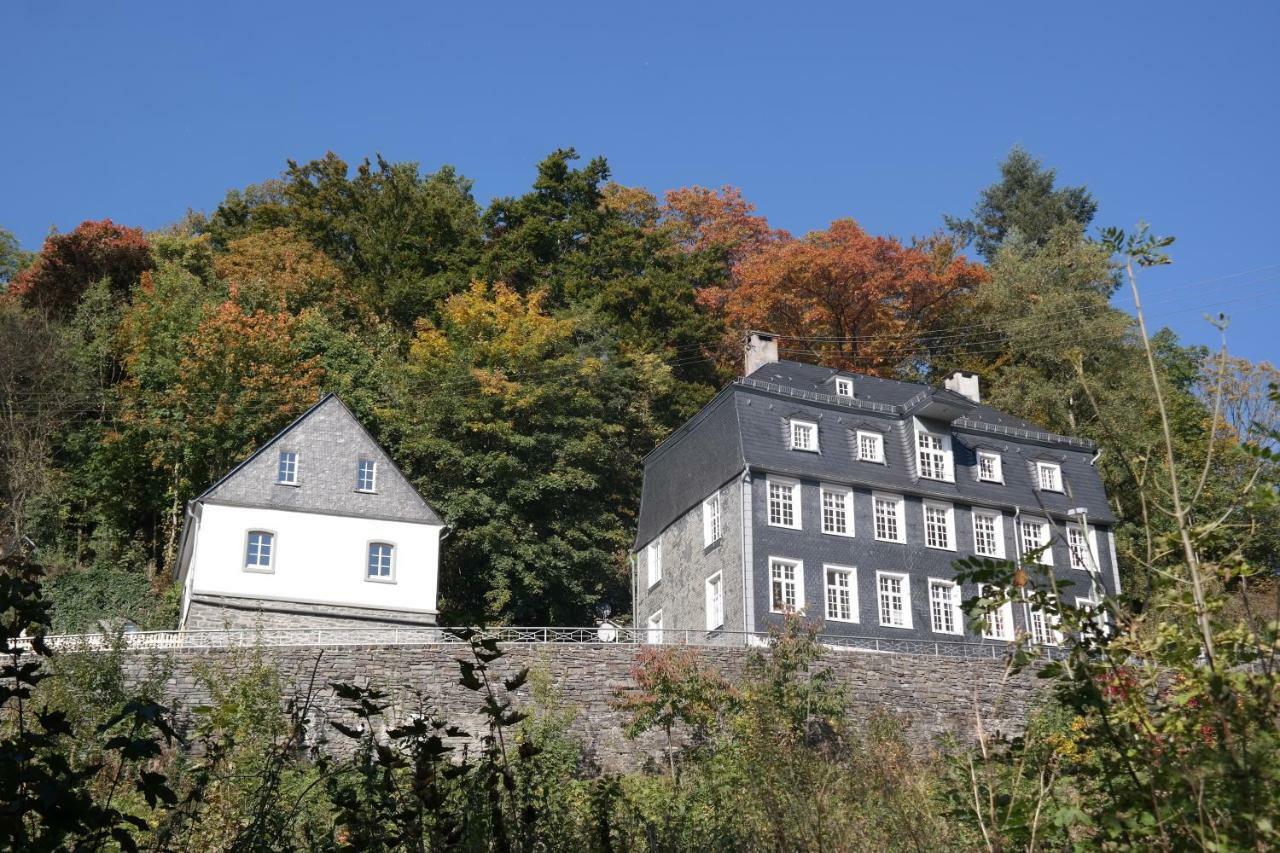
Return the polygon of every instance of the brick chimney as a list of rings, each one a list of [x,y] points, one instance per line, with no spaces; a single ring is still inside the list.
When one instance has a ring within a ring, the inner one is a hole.
[[[945,379],[944,384],[946,389],[965,397],[975,402],[981,402],[980,383],[977,374],[961,371],[957,371]]]
[[[749,376],[762,366],[778,362],[778,355],[777,336],[766,332],[751,331],[747,335],[744,350],[744,376]]]

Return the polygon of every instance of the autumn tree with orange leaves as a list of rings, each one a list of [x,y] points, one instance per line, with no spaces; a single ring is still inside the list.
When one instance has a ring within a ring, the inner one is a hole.
[[[781,238],[750,254],[735,268],[735,281],[722,301],[725,324],[737,337],[746,329],[763,329],[779,334],[791,355],[830,366],[886,375],[917,351],[917,338],[924,330],[933,312],[950,298],[975,286],[985,275],[982,267],[953,252],[946,241],[905,246],[895,238],[870,235],[852,219],[841,219],[823,231],[814,232],[799,239]]]

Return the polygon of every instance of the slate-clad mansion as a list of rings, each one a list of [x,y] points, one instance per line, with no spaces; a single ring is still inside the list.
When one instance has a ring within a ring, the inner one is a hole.
[[[1098,450],[1091,442],[1050,432],[981,404],[977,377],[956,373],[943,390],[778,359],[774,337],[754,332],[747,341],[745,378],[737,379],[647,457],[635,554],[634,596],[637,627],[648,628],[655,643],[666,636],[722,634],[726,642],[742,642],[739,632],[763,632],[794,610],[821,621],[824,635],[1003,643],[1024,630],[1040,643],[1062,642],[1049,621],[1020,601],[1006,605],[991,617],[985,636],[976,635],[962,614],[961,602],[979,591],[955,584],[953,562],[973,554],[1010,559],[1039,550],[1061,579],[1073,582],[1066,593],[1082,603],[1119,591],[1111,513],[1096,465]]]

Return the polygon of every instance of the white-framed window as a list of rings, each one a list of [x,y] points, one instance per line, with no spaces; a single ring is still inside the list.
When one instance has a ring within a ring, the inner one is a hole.
[[[662,579],[662,563],[661,536],[648,543],[646,550],[646,558],[648,587],[651,588]]]
[[[1011,601],[1005,600],[1001,605],[988,612],[985,617],[986,625],[982,635],[988,639],[1010,641],[1014,640],[1014,628]],[[994,598],[1001,594],[995,587],[983,587],[983,598]]]
[[[949,436],[932,433],[922,429],[917,429],[917,460],[920,477],[934,480],[949,481],[953,480],[950,441]]]
[[[244,569],[253,572],[272,572],[274,557],[274,532],[259,530],[251,530],[247,532]]]
[[[1100,630],[1107,631],[1111,624],[1109,614],[1099,601],[1091,597],[1076,597],[1075,604],[1077,608],[1087,614],[1087,618],[1095,624]]]
[[[648,643],[656,645],[663,643],[664,636],[663,623],[663,614],[662,610],[658,610],[651,615],[647,620],[648,638]]]
[[[855,567],[832,565],[824,565],[826,604],[825,618],[830,621],[850,622],[855,623],[859,621],[857,588]]]
[[[367,552],[367,579],[375,581],[394,581],[394,545],[386,542],[369,542]]]
[[[769,476],[768,481],[768,521],[769,525],[801,530],[800,481]]]
[[[876,540],[903,543],[905,538],[904,499],[900,496],[878,493],[873,493],[873,501],[875,536]]]
[[[362,459],[358,461],[357,474],[357,491],[371,493],[376,491],[376,482],[377,464],[375,460]]]
[[[771,557],[769,562],[770,568],[770,612],[787,613],[803,611],[804,606],[803,581],[803,565],[801,561],[775,557]]]
[[[1098,567],[1096,537],[1096,531],[1091,530],[1087,532],[1079,525],[1072,524],[1067,526],[1067,537],[1071,568],[1088,571],[1097,571]]]
[[[841,536],[854,536],[853,496],[852,489],[848,487],[823,484],[821,488],[822,526],[823,533]]]
[[[791,449],[813,452],[819,452],[818,428],[816,423],[802,420],[792,419],[790,423],[790,443]]]
[[[927,547],[950,550],[955,550],[954,509],[951,504],[929,501],[924,501],[923,507],[925,534],[925,543]]]
[[[281,484],[296,485],[298,481],[298,455],[297,451],[281,450],[278,456],[277,482]]]
[[[879,622],[881,626],[910,629],[912,625],[910,606],[910,597],[909,578],[907,574],[877,571],[877,582]]]
[[[1063,492],[1060,464],[1040,461],[1036,463],[1039,489],[1043,491]]]
[[[1000,454],[987,451],[979,451],[977,455],[979,480],[986,482],[1003,483],[1002,462]]]
[[[848,378],[839,377],[835,379],[835,387],[836,395],[851,398],[854,396],[853,381]]]
[[[877,432],[862,430],[856,431],[858,460],[879,463],[885,463],[883,440],[883,435]]]
[[[1022,519],[1020,525],[1024,556],[1043,548],[1035,561],[1044,565],[1053,565],[1053,555],[1050,543],[1050,529],[1047,521],[1032,519]]]
[[[975,509],[973,513],[974,545],[976,555],[1000,558],[1004,558],[1004,541],[1002,515],[999,511],[980,510]]]
[[[710,546],[722,537],[720,493],[718,491],[703,501],[702,508],[704,543],[704,547]]]
[[[952,581],[930,578],[929,583],[929,593],[931,628],[934,633],[955,634],[963,634],[963,626],[960,597],[961,591],[959,586]]]
[[[1032,642],[1039,645],[1056,646],[1061,643],[1061,635],[1057,628],[1057,618],[1035,607],[1031,607],[1029,615],[1031,636]]]
[[[708,631],[715,630],[724,626],[724,607],[722,573],[718,572],[707,578],[705,585],[705,605],[706,627]]]

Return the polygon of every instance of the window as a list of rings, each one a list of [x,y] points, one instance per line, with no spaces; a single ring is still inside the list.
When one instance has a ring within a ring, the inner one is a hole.
[[[949,438],[917,429],[917,444],[919,472],[922,478],[948,481],[952,479],[951,474]]]
[[[791,449],[815,452],[819,451],[817,426],[815,423],[797,420],[790,420]]]
[[[297,485],[298,479],[298,454],[294,451],[280,451],[278,459],[278,475],[277,482],[283,484]]]
[[[1035,559],[1043,565],[1053,565],[1053,556],[1050,544],[1049,526],[1047,522],[1034,520],[1022,520],[1021,525],[1021,532],[1024,554],[1029,555],[1039,549],[1043,549]]]
[[[929,586],[931,628],[934,633],[963,634],[960,603],[960,588],[955,582],[930,578]]]
[[[770,477],[768,481],[769,525],[797,529],[801,529],[800,505],[799,507],[800,485],[799,481],[780,479]]]
[[[837,378],[835,381],[835,390],[837,395],[851,398],[854,396],[852,380],[847,378]]]
[[[904,542],[904,507],[903,498],[889,495],[875,494],[873,498],[875,529],[875,538],[882,541],[899,542]]]
[[[722,574],[718,572],[707,579],[705,587],[705,602],[706,630],[711,631],[722,627],[724,623]]]
[[[1069,525],[1067,531],[1071,568],[1088,571],[1097,571],[1098,565],[1095,555],[1096,551],[1091,541],[1093,532],[1087,533],[1082,527],[1075,525]]]
[[[269,572],[273,570],[274,534],[266,531],[250,531],[247,536],[245,564],[245,569],[249,571]]]
[[[925,539],[928,547],[951,550],[955,550],[954,521],[954,510],[950,504],[937,503],[926,501],[924,505]]]
[[[852,490],[846,487],[821,485],[822,529],[824,533],[842,536],[854,536]]]
[[[1003,483],[1001,456],[993,452],[979,451],[977,456],[978,462],[978,473],[980,481],[999,483]]]
[[[787,613],[803,610],[803,587],[802,562],[779,558],[770,558],[771,598],[770,608],[772,612]]]
[[[1037,477],[1040,490],[1045,491],[1062,492],[1061,470],[1059,464],[1047,462],[1037,462]]]
[[[663,624],[663,612],[660,610],[654,613],[649,617],[647,625],[648,631],[648,644],[662,644],[664,635]]]
[[[986,556],[1000,558],[1004,558],[1004,548],[1002,514],[995,512],[974,510],[973,515],[975,553],[980,556]]]
[[[877,580],[879,615],[879,621],[882,626],[911,629],[912,625],[910,609],[908,576],[904,574],[883,572],[877,572]]]
[[[358,462],[357,481],[357,490],[363,492],[374,492],[376,488],[376,461],[363,459]]]
[[[1001,605],[988,612],[985,616],[986,627],[983,632],[983,636],[988,639],[1010,641],[1014,639],[1012,612],[1012,601],[1005,600]],[[982,591],[983,597],[993,600],[1004,597],[998,588],[987,586]]]
[[[389,581],[393,579],[393,560],[394,548],[393,544],[373,542],[368,545],[367,579]]]
[[[646,547],[647,565],[648,587],[652,587],[660,581],[662,577],[662,563],[661,542],[660,538],[656,538]]]
[[[1060,644],[1061,636],[1057,628],[1057,618],[1039,609],[1032,607],[1030,611],[1030,624],[1032,642],[1039,645],[1055,646]]]
[[[856,433],[859,460],[880,463],[884,463],[883,436],[879,433],[860,430]]]
[[[1110,618],[1104,606],[1094,598],[1076,597],[1075,602],[1076,607],[1083,612],[1099,631],[1109,634],[1110,624]]]
[[[704,501],[702,505],[704,541],[704,548],[718,541],[722,537],[721,522],[720,492],[716,492]]]
[[[858,609],[856,579],[856,568],[828,565],[824,566],[826,599],[826,620],[858,623]]]

